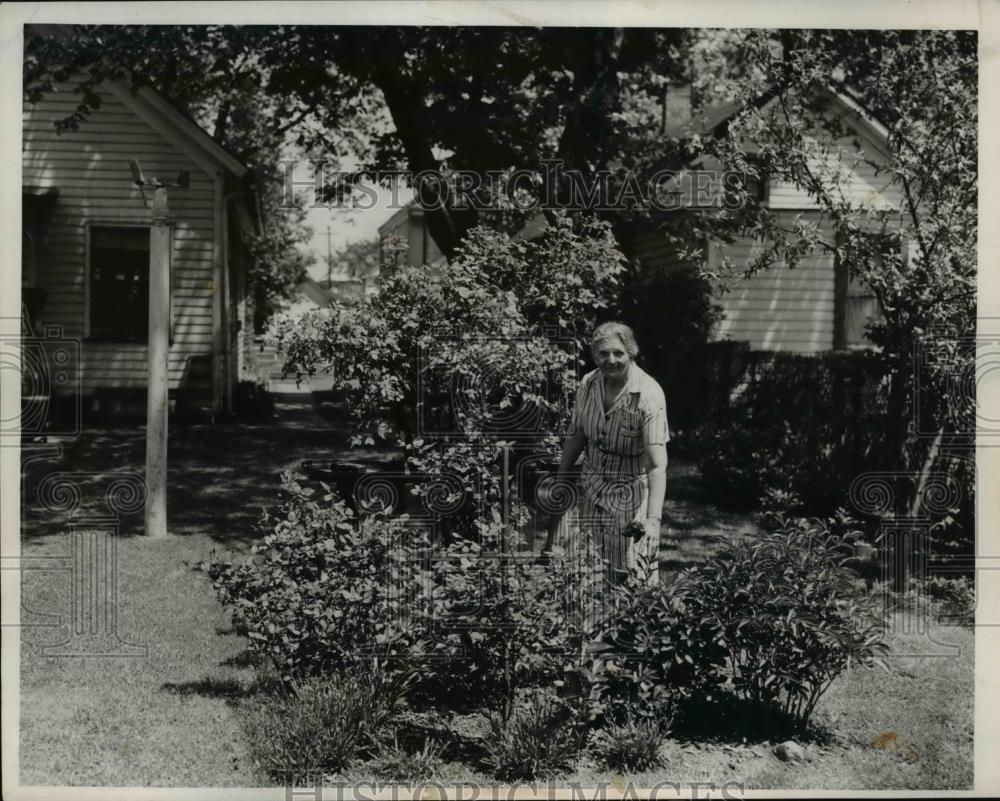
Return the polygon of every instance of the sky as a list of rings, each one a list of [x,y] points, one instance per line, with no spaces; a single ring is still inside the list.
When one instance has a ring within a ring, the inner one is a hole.
[[[316,261],[308,271],[314,279],[325,279],[327,271],[326,264],[328,233],[329,228],[330,248],[334,254],[347,244],[377,236],[377,229],[393,215],[398,207],[396,203],[406,203],[412,196],[410,189],[400,188],[397,192],[395,204],[391,190],[375,188],[378,198],[371,209],[355,210],[319,208],[310,209],[306,222],[313,230],[313,235],[306,249],[316,256]]]

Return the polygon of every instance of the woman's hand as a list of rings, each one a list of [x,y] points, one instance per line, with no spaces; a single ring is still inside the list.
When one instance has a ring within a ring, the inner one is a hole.
[[[661,521],[655,518],[647,517],[644,522],[643,527],[645,536],[655,538],[659,534],[661,526]]]

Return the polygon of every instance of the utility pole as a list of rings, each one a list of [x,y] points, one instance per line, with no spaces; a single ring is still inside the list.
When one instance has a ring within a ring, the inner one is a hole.
[[[166,478],[167,474],[168,395],[169,314],[170,302],[170,228],[168,220],[167,188],[159,185],[155,190],[152,209],[152,224],[150,235],[148,362],[145,534],[151,537],[165,537],[167,532]]]
[[[147,180],[138,161],[129,159],[132,182],[140,191],[145,206],[146,202],[145,186],[155,187],[151,213],[149,275],[147,364],[148,368],[147,393],[145,483],[146,487],[145,534],[150,537],[165,537],[167,533],[167,488],[169,360],[171,230],[168,205],[168,188],[189,188],[189,173],[183,170],[172,183],[155,177]]]
[[[326,231],[327,235],[327,288],[328,290],[332,283],[332,258],[331,235],[331,228],[328,224]]]

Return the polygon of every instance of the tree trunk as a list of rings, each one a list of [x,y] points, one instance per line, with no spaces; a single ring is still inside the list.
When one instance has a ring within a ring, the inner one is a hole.
[[[426,112],[426,101],[424,87],[408,75],[408,68],[401,56],[403,49],[398,43],[386,40],[374,55],[373,80],[383,94],[398,135],[403,145],[411,172],[415,177],[424,171],[431,175],[440,173],[441,166],[433,153],[433,139]],[[452,207],[453,198],[430,177],[413,187],[424,210],[429,232],[440,250],[449,260],[453,257],[465,235],[479,220],[475,209],[456,209]]]
[[[583,174],[591,176],[606,167],[612,150],[613,128],[612,113],[619,108],[620,94],[617,68],[625,33],[623,28],[609,29],[585,29],[581,31],[578,49],[578,63],[574,73],[574,85],[575,105],[569,109],[559,145],[559,155],[568,169],[579,169]]]

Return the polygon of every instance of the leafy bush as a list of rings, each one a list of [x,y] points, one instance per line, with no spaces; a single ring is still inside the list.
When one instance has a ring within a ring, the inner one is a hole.
[[[488,755],[486,759],[487,766],[496,778],[504,781],[543,778],[564,773],[572,769],[582,745],[582,725],[569,705],[548,693],[539,691],[520,701],[510,718],[506,721],[498,716],[490,716],[491,736],[486,743]]]
[[[930,578],[924,583],[923,590],[929,596],[939,602],[941,615],[944,622],[969,627],[973,626],[975,622],[976,598],[974,581],[970,578],[957,576],[951,577],[936,576]]]
[[[372,747],[372,735],[387,723],[408,688],[411,678],[404,675],[387,676],[377,668],[357,675],[342,674],[327,678],[315,678],[293,685],[293,692],[266,696],[248,708],[246,727],[253,757],[269,777],[283,781],[291,777],[342,772],[361,751]]]
[[[603,655],[597,666],[597,679],[611,719],[656,718],[675,712],[677,707],[717,702],[722,695],[731,695],[752,710],[805,726],[821,696],[840,673],[852,664],[880,664],[879,655],[885,651],[884,621],[872,605],[856,597],[854,574],[843,565],[850,550],[848,537],[831,534],[824,523],[775,517],[774,528],[725,547],[709,563],[681,574],[670,586],[636,592],[603,636]]]
[[[382,279],[378,292],[352,308],[336,302],[328,309],[281,321],[276,332],[276,345],[284,357],[284,372],[298,378],[333,371],[334,388],[345,391],[359,430],[374,439],[392,430],[397,437],[411,443],[419,429],[417,414],[426,405],[442,398],[451,400],[449,414],[481,408],[502,413],[513,405],[533,407],[543,414],[561,411],[561,391],[574,392],[576,360],[588,327],[616,292],[624,260],[607,223],[584,223],[575,231],[570,220],[561,220],[536,241],[523,242],[484,227],[471,230],[444,275],[404,266]],[[537,388],[555,379],[561,386],[553,393],[538,393]],[[457,420],[452,430],[461,433],[467,421]],[[454,390],[462,393],[461,402],[455,402]]]
[[[478,540],[459,539],[441,548],[431,569],[434,591],[428,613],[435,634],[428,645],[429,658],[423,669],[436,696],[485,706],[505,720],[511,715],[516,695],[524,688],[557,685],[583,667],[583,646],[595,621],[591,606],[603,577],[603,564],[595,554],[584,553],[572,559],[555,559],[545,566],[534,563],[532,552],[520,552],[514,529],[496,522],[481,527]]]
[[[724,393],[730,397],[725,407],[704,424],[698,434],[698,464],[704,478],[730,503],[754,508],[771,495],[771,505],[785,503],[784,510],[824,516],[845,503],[852,480],[867,469],[876,469],[885,404],[880,387],[877,357],[867,352],[816,356],[789,354],[734,353],[728,348],[713,349],[721,374],[716,379],[715,394]],[[775,499],[775,493],[789,496]]]
[[[884,619],[855,595],[853,574],[842,565],[848,550],[844,539],[830,534],[824,524],[795,519],[785,521],[780,528],[725,547],[712,561],[694,571],[692,590],[684,595],[685,614],[699,623],[699,630],[714,629],[716,641],[726,649],[729,681],[738,697],[758,707],[778,709],[804,726],[822,695],[838,675],[853,663],[870,665],[880,663],[878,656],[888,650],[884,640]]]
[[[621,723],[611,722],[603,728],[595,731],[591,739],[591,747],[600,762],[615,771],[630,773],[635,773],[661,767],[664,763],[661,747],[664,738],[669,732],[669,725],[646,718],[631,718]]]
[[[420,556],[429,545],[424,533],[381,514],[356,516],[351,509],[328,493],[322,498],[287,472],[283,477],[283,498],[276,515],[265,514],[260,524],[263,541],[252,548],[252,557],[241,563],[217,562],[207,566],[219,597],[245,629],[252,648],[270,658],[286,682],[351,666],[359,658],[376,654],[384,659],[420,654],[420,631],[410,612],[424,591]]]
[[[608,623],[598,647],[600,656],[595,665],[595,682],[608,720],[619,723],[634,719],[643,719],[663,724],[672,720],[678,701],[712,696],[722,684],[726,652],[711,621],[687,613],[683,599],[699,590],[697,579],[691,574],[683,574],[670,585],[637,585],[631,582],[620,589],[623,600],[619,611]]]

